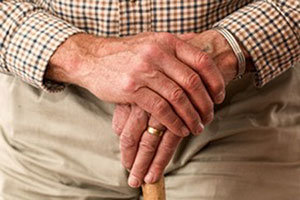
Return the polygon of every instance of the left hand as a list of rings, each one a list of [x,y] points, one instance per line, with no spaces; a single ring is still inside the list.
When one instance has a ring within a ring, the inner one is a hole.
[[[168,130],[164,133],[163,137],[159,137],[147,134],[145,130],[147,125],[148,118],[148,114],[137,106],[132,106],[131,109],[127,106],[123,105],[117,105],[114,115],[113,123],[114,129],[120,137],[121,159],[125,168],[130,169],[129,185],[133,187],[139,187],[143,180],[147,183],[154,183],[159,179],[181,140],[181,138],[175,135]],[[208,53],[216,63],[222,74],[226,84],[227,84],[236,76],[237,70],[237,59],[231,48],[225,38],[217,32],[213,30],[209,30],[200,34],[189,34],[179,35],[178,37],[199,48]],[[163,128],[161,124],[152,117],[149,119],[149,126],[159,129]]]
[[[169,130],[164,131],[163,137],[161,137],[149,134],[145,130],[147,124],[152,127],[161,130],[165,129],[152,115],[148,122],[148,114],[136,105],[132,105],[130,109],[127,105],[121,105],[121,104],[116,107],[113,120],[113,128],[120,137],[121,162],[126,169],[131,170],[128,182],[131,187],[139,187],[145,177],[145,183],[152,183],[157,181],[162,174],[166,166],[171,158],[182,138],[176,135]],[[125,122],[124,118],[128,120]]]

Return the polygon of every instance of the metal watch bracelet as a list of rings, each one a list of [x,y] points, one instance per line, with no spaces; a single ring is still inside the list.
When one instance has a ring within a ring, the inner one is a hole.
[[[246,60],[241,48],[239,44],[235,38],[227,29],[220,27],[216,27],[213,29],[217,31],[225,37],[231,47],[237,58],[238,62],[238,68],[237,72],[236,79],[240,79],[245,73],[246,69]]]

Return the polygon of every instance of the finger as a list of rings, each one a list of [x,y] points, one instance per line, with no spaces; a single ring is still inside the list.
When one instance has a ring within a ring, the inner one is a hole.
[[[183,138],[179,137],[167,130],[164,135],[160,143],[154,158],[146,175],[144,179],[145,183],[154,183],[159,180],[159,179],[162,175],[165,168],[171,159],[177,147]]]
[[[124,104],[117,104],[114,111],[112,122],[112,127],[115,133],[116,133],[119,137],[123,129],[130,114],[131,110],[131,109],[130,105]]]
[[[181,62],[177,59],[171,56],[167,56],[164,60],[161,61],[161,66],[163,66],[164,73],[174,80],[184,89],[192,103],[197,109],[200,114],[203,124],[210,122],[213,118],[213,101],[210,96],[206,88],[199,75],[195,71],[185,64]],[[201,128],[199,128],[196,135],[201,132]],[[203,130],[203,126],[201,123],[200,125]]]
[[[137,106],[136,105],[132,105],[131,110],[131,112],[122,132],[120,138],[121,161],[123,165],[126,169],[131,169],[138,147],[140,139],[140,138],[142,134],[146,128],[148,121],[148,116],[146,112]]]
[[[181,118],[192,132],[197,135],[198,135],[202,132],[203,128],[200,117],[198,113],[186,94],[185,94],[184,90],[179,87],[175,82],[168,78],[162,73],[158,71],[156,71],[155,75],[153,75],[150,79],[145,77],[145,81],[148,87],[156,91],[170,103],[173,107],[176,112]]]
[[[128,183],[131,187],[139,187],[142,183],[142,182],[154,155],[156,151],[156,149],[162,137],[150,134],[146,131],[145,131],[142,136],[139,145],[138,151],[134,161],[134,163],[130,172]],[[149,124],[149,126],[159,130],[163,130],[164,128],[161,124],[152,117],[150,117]]]
[[[174,112],[172,108],[166,100],[148,88],[140,88],[135,94],[133,101],[140,107],[152,115],[165,126],[166,126],[166,128],[171,130],[182,136],[187,136],[189,133],[189,131],[178,115]]]
[[[183,41],[178,40],[177,44],[176,45],[176,56],[183,62],[190,66],[198,73],[208,89],[211,96],[215,103],[219,103],[223,101],[225,96],[225,84],[224,79],[220,71],[210,56],[206,53],[202,51],[198,48],[186,43]]]

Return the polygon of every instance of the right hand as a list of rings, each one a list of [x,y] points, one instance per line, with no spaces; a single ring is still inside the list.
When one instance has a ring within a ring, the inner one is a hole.
[[[136,104],[143,109],[152,115],[172,132],[182,136],[187,136],[190,131],[198,135],[203,129],[202,120],[207,121],[213,118],[213,99],[220,94],[224,93],[224,82],[221,73],[214,63],[207,54],[177,38],[167,33],[143,33],[136,36],[121,38],[100,38],[85,34],[80,34],[73,36],[73,44],[65,47],[68,43],[62,45],[51,58],[50,63],[50,76],[52,66],[62,66],[67,65],[65,74],[64,81],[82,86],[90,91],[101,100],[117,103],[128,104]],[[186,128],[185,123],[189,129]]]
[[[124,167],[131,170],[128,182],[131,187],[139,187],[143,180],[147,183],[153,183],[157,181],[162,174],[176,149],[181,139],[182,138],[167,130],[161,138],[147,133],[146,129],[147,125],[163,131],[164,127],[155,119],[151,115],[150,120],[146,112],[136,106],[122,105],[120,104],[116,106],[113,118],[113,128],[120,137],[121,160]],[[226,83],[230,82],[236,75],[237,63],[236,57],[227,41],[224,37],[214,30],[210,30],[199,34],[191,34],[177,35],[182,39],[195,46],[201,49],[205,49],[210,55],[215,62],[222,73]]]

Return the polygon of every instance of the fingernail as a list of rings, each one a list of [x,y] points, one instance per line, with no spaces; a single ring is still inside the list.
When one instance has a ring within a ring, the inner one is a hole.
[[[204,125],[200,122],[198,125],[196,135],[200,135],[204,128]]]
[[[146,183],[153,183],[154,179],[154,177],[152,173],[151,172],[147,174],[144,180]]]
[[[217,103],[220,103],[224,100],[225,94],[223,91],[217,95],[216,98]]]
[[[136,177],[132,176],[130,176],[128,182],[129,186],[136,188],[140,186],[140,182]]]
[[[188,136],[190,132],[188,128],[185,126],[182,127],[182,132],[183,136]]]

